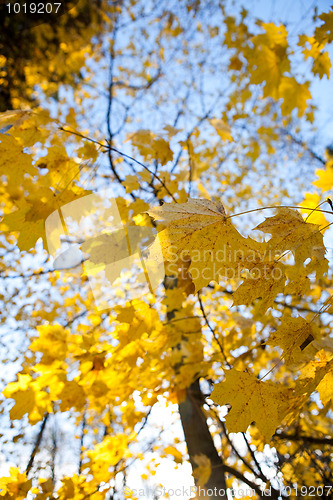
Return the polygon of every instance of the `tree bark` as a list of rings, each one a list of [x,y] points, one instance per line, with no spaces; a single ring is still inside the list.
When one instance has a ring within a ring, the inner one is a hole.
[[[190,462],[193,470],[198,466],[194,459],[194,455],[204,455],[208,457],[211,463],[212,470],[209,479],[204,488],[196,484],[197,488],[197,496],[201,499],[213,500],[222,499],[227,499],[225,476],[223,464],[222,460],[217,451],[211,434],[209,430],[206,418],[202,407],[204,402],[204,397],[201,390],[199,382],[199,377],[186,389],[186,396],[184,401],[179,402],[178,407],[185,439],[187,446]],[[170,276],[165,276],[164,285],[166,291],[177,286],[177,278]],[[167,309],[167,321],[171,321],[175,314],[175,310]],[[184,334],[184,339],[189,340]]]
[[[199,383],[199,378],[190,385],[186,392],[186,397],[184,401],[179,403],[179,411],[190,460],[193,470],[197,465],[194,460],[194,456],[202,454],[208,457],[210,460],[212,468],[211,476],[205,486],[205,494],[202,487],[200,491],[197,490],[199,498],[205,498],[213,500],[227,498],[225,476],[222,460],[217,451],[212,437],[208,427],[206,418],[203,411],[202,406],[204,400]]]

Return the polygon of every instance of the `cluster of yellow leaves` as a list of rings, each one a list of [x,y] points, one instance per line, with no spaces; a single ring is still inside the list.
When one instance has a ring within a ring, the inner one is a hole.
[[[297,211],[287,208],[279,208],[276,215],[268,218],[254,229],[272,235],[267,243],[245,238],[237,231],[221,204],[206,200],[190,200],[184,204],[171,203],[149,210],[149,214],[161,224],[159,238],[165,260],[170,262],[186,262],[196,291],[214,281],[219,282],[223,277],[233,284],[244,278],[233,294],[233,304],[249,306],[257,301],[257,312],[263,313],[274,304],[279,293],[307,293],[310,286],[308,275],[315,273],[319,279],[327,272],[328,267],[322,235],[317,225],[306,222]],[[215,388],[212,398],[220,404],[231,403],[232,409],[227,418],[230,432],[245,431],[254,420],[267,440],[284,419],[294,417],[307,396],[314,391],[325,375],[329,376],[321,387],[327,386],[331,371],[329,359],[318,373],[316,369],[312,377],[299,380],[297,387],[289,387],[280,383],[259,381],[254,374],[241,372],[235,369],[226,372],[224,382]],[[285,317],[276,331],[271,334],[266,343],[273,346],[278,346],[283,350],[282,357],[287,365],[303,365],[312,362],[319,353],[328,346],[315,322],[303,318]],[[287,261],[292,254],[292,261]],[[328,396],[322,396],[326,401]]]
[[[229,69],[237,71],[243,67],[242,57],[246,62],[246,69],[250,78],[249,83],[257,85],[263,85],[263,97],[271,97],[276,100],[282,99],[281,109],[283,116],[288,116],[296,107],[299,117],[303,116],[307,108],[311,95],[309,88],[309,82],[301,83],[294,77],[290,75],[290,52],[287,38],[288,32],[283,25],[277,26],[273,23],[257,22],[264,33],[252,36],[242,19],[237,25],[234,18],[228,17],[226,21],[226,27],[225,44],[230,48],[236,49],[236,54],[234,54],[229,65]],[[320,54],[315,58],[313,72],[321,77],[325,74],[329,74],[330,62],[327,53]],[[233,36],[236,31],[239,37]]]
[[[84,406],[86,399],[82,388],[78,383],[77,379],[68,380],[67,376],[68,344],[71,339],[73,343],[79,338],[70,335],[68,330],[59,325],[43,325],[38,327],[38,337],[30,346],[31,351],[43,353],[40,362],[34,365],[30,373],[18,373],[18,381],[8,384],[3,393],[5,397],[15,399],[15,404],[11,410],[10,415],[13,420],[22,418],[24,414],[28,413],[30,423],[35,423],[42,419],[45,412],[53,412],[53,403],[59,401],[61,411],[66,411],[71,408],[81,410]]]
[[[210,397],[220,405],[229,403],[233,407],[226,418],[227,425],[230,432],[245,432],[250,424],[255,421],[259,429],[268,440],[275,431],[277,426],[282,422],[288,411],[292,402],[292,391],[287,388],[269,381],[267,382],[261,382],[254,374],[243,372],[233,369],[225,372],[225,381],[216,385]]]
[[[87,56],[93,54],[93,49],[98,43],[95,37],[99,35],[103,24],[110,27],[110,22],[105,11],[114,10],[105,2],[102,10],[98,2],[84,0],[75,6],[76,2],[72,2],[71,6],[66,4],[66,11],[63,15],[54,17],[54,22],[40,24],[32,29],[18,29],[20,16],[8,16],[4,21],[3,35],[1,41],[1,51],[7,55],[0,60],[1,67],[1,81],[4,91],[0,101],[0,110],[9,109],[17,109],[34,104],[39,97],[37,89],[42,89],[46,96],[58,97],[57,93],[61,84],[67,84],[75,86],[82,78],[83,67],[88,73],[90,68],[86,64]],[[22,21],[25,26],[29,26],[29,22],[24,14]],[[104,16],[100,16],[103,11]]]
[[[103,491],[99,491],[99,486],[98,482],[84,475],[73,474],[71,477],[63,477],[62,479],[60,488],[57,491],[57,497],[60,500],[65,500],[69,499],[74,500],[83,500],[87,498],[94,500],[104,500],[106,496],[109,489],[108,487],[104,487]],[[44,500],[44,497],[39,497],[37,494],[36,500]],[[37,493],[33,489],[32,492]]]
[[[89,469],[93,472],[94,478],[98,483],[100,483],[110,476],[111,471],[121,460],[125,460],[131,456],[128,446],[132,442],[135,435],[118,433],[116,436],[107,436],[101,443],[97,444],[93,450],[87,453],[89,460]]]
[[[328,52],[323,52],[323,45],[320,45],[314,37],[309,37],[305,35],[300,35],[299,40],[299,46],[303,47],[303,53],[306,60],[310,57],[313,59],[312,71],[314,75],[318,75],[321,80],[325,74],[328,79],[330,75],[331,63],[330,58]]]
[[[308,107],[308,103],[311,98],[311,93],[309,89],[309,81],[301,82],[291,74],[291,63],[293,55],[288,40],[288,31],[284,25],[277,26],[273,23],[256,22],[263,32],[256,35],[252,34],[245,23],[247,13],[245,10],[238,23],[234,17],[226,16],[225,21],[226,28],[224,44],[235,51],[230,59],[229,70],[234,71],[241,83],[245,67],[249,77],[249,83],[263,86],[263,97],[271,97],[276,100],[281,100],[281,111],[287,120],[292,111],[297,108],[299,118],[304,115]],[[331,43],[332,39],[332,12],[320,14],[319,19],[325,23],[315,29],[313,36],[299,35],[299,46],[303,48],[304,59],[307,60],[310,56],[313,60],[312,69],[313,75],[322,78],[325,74],[329,79],[331,64],[329,53],[324,50],[326,44]],[[246,93],[251,93],[250,89],[246,86]]]
[[[156,310],[144,302],[136,300],[125,306],[115,306],[115,315],[110,319],[115,326],[111,339],[100,326],[101,316],[91,314],[87,316],[93,327],[83,324],[78,327],[75,334],[58,324],[46,324],[38,326],[37,335],[30,345],[30,352],[35,353],[40,362],[31,365],[31,360],[26,363],[26,367],[18,376],[18,381],[9,384],[2,394],[7,398],[14,399],[15,403],[11,410],[11,420],[20,419],[28,412],[30,423],[34,424],[47,413],[72,410],[81,412],[84,408],[98,414],[105,425],[112,426],[120,414],[126,422],[125,432],[107,436],[99,443],[85,453],[85,466],[93,475],[93,481],[86,482],[84,475],[62,478],[62,486],[56,491],[60,499],[77,499],[89,497],[98,500],[103,498],[107,489],[98,492],[98,485],[113,477],[116,465],[132,456],[128,446],[135,441],[134,427],[145,414],[138,411],[131,396],[139,391],[143,405],[153,405],[159,393],[164,395],[166,386],[161,387],[161,380],[168,381],[178,388],[189,386],[194,374],[202,371],[202,350],[200,346],[201,327],[199,321],[188,306],[175,315],[169,325],[163,325]],[[42,483],[31,490],[39,500],[44,500],[55,486]],[[174,297],[171,289],[164,305],[167,309],[174,304],[178,306],[185,296]],[[210,468],[209,463],[199,461],[199,475],[204,481]],[[175,458],[181,459],[181,454],[176,448],[170,447],[163,450],[167,454],[172,453]],[[31,485],[24,476],[24,488],[29,489]],[[175,377],[173,364],[178,364],[180,368]],[[5,498],[22,498],[17,495]],[[8,488],[14,488],[13,480]]]
[[[323,275],[327,270],[327,263],[323,238],[316,225],[305,222],[299,212],[286,208],[278,209],[278,215],[267,219],[254,229],[273,235],[267,245],[250,238],[244,238],[237,230],[221,204],[203,200],[190,200],[184,204],[169,204],[147,211],[154,219],[162,222],[167,227],[159,232],[159,240],[165,260],[173,262],[190,261],[189,272],[195,285],[196,292],[213,281],[218,281],[223,277],[234,280],[241,277],[244,270],[248,269],[249,275],[234,294],[234,304],[248,305],[255,299],[261,297],[264,308],[270,307],[277,294],[283,291],[287,276],[292,267],[279,262],[279,259],[290,252],[294,255],[296,268],[300,269],[309,257],[312,261],[305,266],[307,273],[316,272],[318,277]],[[155,250],[153,246],[151,250],[152,257]],[[292,288],[291,282],[287,285]]]
[[[322,350],[303,367],[299,378],[293,386],[269,381],[263,381],[257,378],[252,372],[241,372],[234,368],[225,372],[224,381],[216,385],[210,397],[219,405],[231,404],[231,409],[226,418],[229,432],[245,432],[250,424],[255,423],[257,427],[266,440],[270,439],[277,427],[293,421],[298,416],[301,409],[311,394],[317,390],[324,405],[333,398],[332,388],[328,385],[331,381],[333,372],[332,355],[328,355]],[[294,328],[287,331],[286,337],[295,337]]]
[[[151,404],[159,393],[164,393],[161,380],[170,382],[170,400],[190,384],[193,378],[211,373],[210,360],[220,360],[217,356],[205,362],[205,348],[199,319],[194,317],[191,305],[180,307],[186,295],[222,278],[236,287],[232,302],[239,307],[255,305],[255,317],[273,306],[279,293],[302,295],[310,290],[309,274],[321,279],[328,269],[322,237],[316,224],[324,225],[322,214],[311,212],[311,225],[299,213],[289,209],[282,209],[254,229],[272,235],[267,243],[243,237],[234,225],[221,204],[206,200],[188,200],[184,189],[177,189],[186,179],[195,180],[207,169],[216,151],[202,152],[198,129],[181,145],[187,148],[191,161],[190,174],[159,172],[157,195],[159,199],[176,192],[179,204],[167,204],[148,212],[167,227],[158,235],[168,270],[176,263],[177,289],[167,289],[163,305],[172,316],[167,325],[162,324],[157,310],[140,301],[115,309],[112,335],[106,335],[99,323],[100,317],[90,318],[94,332],[81,324],[76,335],[58,324],[38,326],[38,336],[29,347],[33,354],[42,355],[38,363],[18,375],[18,381],[8,385],[4,392],[5,397],[15,399],[10,418],[19,419],[28,412],[30,423],[36,423],[46,412],[71,410],[82,411],[85,406],[102,414],[108,404],[118,409],[123,401],[127,405],[120,409],[129,432],[106,438],[85,456],[95,479],[91,483],[83,476],[64,478],[57,494],[60,499],[104,498],[96,489],[96,482],[105,481],[110,475],[110,467],[131,456],[128,446],[135,438],[132,430],[142,414],[134,411],[133,393],[140,390],[143,403]],[[0,151],[3,158],[5,188],[1,201],[5,215],[1,222],[1,230],[18,233],[18,247],[28,251],[44,233],[45,220],[53,211],[87,193],[72,182],[80,176],[80,165],[70,158],[60,136],[50,136],[50,117],[24,112],[10,112],[1,116],[0,127],[12,126],[1,136]],[[212,397],[219,403],[233,405],[227,420],[230,432],[245,431],[253,420],[267,440],[283,420],[297,416],[304,400],[317,389],[324,405],[331,400],[332,367],[329,343],[325,344],[316,322],[299,317],[285,317],[265,344],[279,347],[287,365],[303,366],[301,376],[293,387],[280,383],[259,380],[253,373],[233,369],[226,372],[224,382],[216,387]],[[246,28],[243,15],[238,26],[233,18],[226,18],[225,44],[234,50],[229,69],[237,72],[246,64],[249,83],[263,86],[263,96],[281,100],[282,115],[288,116],[297,108],[299,118],[304,115],[311,95],[308,82],[301,83],[291,75],[287,28],[269,23],[260,23],[261,33],[254,37]],[[140,130],[130,136],[130,141],[145,161],[153,161],[164,166],[174,158],[170,140],[178,132],[170,126],[163,137],[148,130]],[[332,40],[332,13],[320,16],[324,23],[312,37],[299,38],[305,58],[313,58],[312,72],[321,78],[330,73],[330,60],[323,47]],[[113,234],[112,240],[105,234],[85,246],[95,263],[113,262],[125,253],[123,238]],[[238,315],[236,323],[223,311],[230,347],[249,346],[256,327],[254,320]],[[80,37],[71,48],[66,37],[61,45],[60,60],[65,60],[73,72],[78,71],[84,64],[87,46],[82,46]],[[28,486],[25,476],[13,471],[11,480],[3,480],[0,496],[19,499]],[[142,199],[131,203],[124,202],[120,210],[122,219],[128,220],[130,215],[144,227],[148,218],[140,213],[149,208]],[[123,183],[128,194],[157,179],[146,169],[135,175],[127,175]],[[209,458],[201,455],[194,457],[198,466],[194,472],[199,484],[205,485],[211,473]],[[224,117],[209,121],[224,144],[233,140],[231,128]],[[40,77],[34,66],[25,69],[28,85],[40,84],[47,94],[57,88]],[[79,158],[95,162],[98,152],[95,145],[89,142],[75,149]],[[170,37],[181,33],[179,20],[171,15],[166,18],[165,31]],[[251,93],[246,85],[236,97],[243,107],[234,119],[246,117],[244,111]],[[325,191],[330,189],[331,170],[328,164],[326,171],[320,171],[317,186]],[[250,144],[248,157],[255,162],[260,150],[257,141]],[[46,498],[50,485],[42,483],[36,495],[42,500]],[[180,453],[174,446],[164,449],[180,462]],[[71,80],[64,64],[64,82]],[[257,133],[273,136],[272,128]],[[54,73],[56,62],[49,62],[49,69]],[[36,33],[43,38],[46,31],[42,28]],[[75,117],[69,114],[67,123],[75,122]],[[40,145],[48,151],[41,157]],[[108,426],[111,418],[104,416]],[[151,258],[157,250],[152,247]],[[238,367],[243,365],[239,355]]]
[[[2,160],[2,173],[5,177],[5,192],[0,194],[5,197],[4,216],[0,224],[1,230],[10,233],[16,233],[18,237],[17,243],[20,250],[28,250],[35,246],[36,241],[41,237],[46,247],[45,226],[45,221],[47,217],[62,206],[83,196],[88,193],[76,184],[80,172],[79,164],[69,157],[63,143],[63,138],[57,133],[57,127],[46,112],[39,113],[18,111],[1,114],[1,127],[10,127],[0,138],[0,152]],[[47,147],[47,154],[43,156],[37,155],[36,144],[41,144]]]
[[[173,159],[173,154],[168,142],[163,138],[157,136],[148,130],[141,130],[131,135],[129,139],[134,147],[135,146],[144,159],[149,160],[158,160],[162,166]]]
[[[12,467],[9,472],[10,472],[10,477],[2,477],[0,480],[0,497],[6,500],[14,499],[17,500],[24,500],[27,494],[31,487],[32,483],[32,479],[28,480],[25,473],[20,473],[19,468]]]
[[[192,311],[187,308],[175,316],[174,321],[167,325],[162,325],[157,311],[143,301],[135,300],[130,305],[122,307],[116,306],[114,320],[116,326],[111,337],[103,335],[103,330],[99,330],[100,318],[91,316],[94,325],[93,332],[89,333],[87,326],[82,325],[79,332],[75,334],[58,324],[37,326],[37,336],[30,346],[30,352],[42,354],[38,363],[18,374],[18,381],[9,383],[3,392],[5,397],[13,399],[15,403],[10,412],[11,420],[20,419],[27,413],[32,424],[41,420],[46,412],[75,410],[81,412],[88,402],[89,407],[103,413],[111,401],[116,406],[127,400],[127,411],[132,412],[129,402],[134,392],[139,390],[144,399],[151,389],[156,391],[156,397],[161,389],[160,384],[161,379],[172,381],[175,376],[173,366],[179,363],[180,368],[174,383],[180,387],[187,387],[194,373],[202,371],[202,350],[200,346],[201,327],[198,318],[188,319]],[[190,335],[191,343],[186,341],[186,335]],[[132,418],[128,413],[128,423]]]

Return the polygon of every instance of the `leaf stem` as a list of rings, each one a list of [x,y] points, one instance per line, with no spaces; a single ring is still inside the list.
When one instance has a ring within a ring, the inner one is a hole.
[[[268,206],[260,208],[253,209],[238,213],[227,216],[226,218],[230,218],[250,213],[269,209],[287,208],[294,209],[301,209],[305,210],[318,211],[322,213],[326,213],[332,215],[332,212],[324,210],[320,210],[316,208],[314,210],[314,208],[299,206],[277,205],[279,206]]]

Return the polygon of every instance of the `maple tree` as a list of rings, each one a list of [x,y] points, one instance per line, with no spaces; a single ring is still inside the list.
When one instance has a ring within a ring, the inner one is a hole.
[[[322,155],[308,145],[318,113],[312,84],[330,77],[329,45],[333,40],[333,11],[314,12],[310,30],[292,37],[287,25],[255,19],[245,8],[225,2],[185,0],[175,2],[80,2],[54,25],[46,23],[25,30],[30,43],[23,52],[6,41],[17,32],[17,19],[6,16],[6,30],[1,35],[1,111],[0,120],[1,306],[4,360],[12,369],[2,375],[2,403],[3,441],[8,462],[16,464],[0,480],[0,498],[80,499],[140,498],[138,483],[151,487],[160,462],[170,456],[177,465],[190,461],[199,498],[227,498],[233,488],[236,497],[333,497],[332,444],[333,350],[331,331],[332,299],[332,272],[327,243],[333,210],[331,198],[333,159],[329,152]],[[184,443],[160,423],[162,413],[172,416],[174,430],[181,423]],[[143,273],[120,272],[141,261]],[[97,286],[99,273],[104,273],[111,287]],[[140,470],[133,483],[131,470]],[[240,494],[246,486],[254,493]]]

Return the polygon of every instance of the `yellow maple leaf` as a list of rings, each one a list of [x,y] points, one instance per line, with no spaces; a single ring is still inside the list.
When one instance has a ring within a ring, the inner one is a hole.
[[[98,151],[97,147],[93,142],[87,141],[86,141],[82,147],[77,150],[78,156],[84,158],[84,159],[88,159],[94,162],[97,160],[98,155]]]
[[[168,455],[172,455],[176,463],[182,463],[183,459],[182,453],[175,447],[173,446],[168,446],[164,449],[164,453]]]
[[[25,175],[28,174],[32,176],[38,173],[36,167],[32,165],[32,158],[23,151],[23,147],[17,139],[11,135],[5,134],[0,134],[0,146],[1,168],[1,174],[7,176],[7,183],[16,185],[22,183]]]
[[[214,401],[220,405],[231,404],[231,409],[226,419],[229,432],[246,432],[248,426],[254,421],[259,429],[267,440],[273,435],[278,425],[280,425],[288,411],[288,407],[292,396],[291,390],[281,385],[268,381],[264,382],[259,380],[255,375],[251,373],[241,372],[235,369],[226,371],[224,381],[216,385],[210,397]]]
[[[86,403],[86,399],[85,394],[82,388],[75,380],[71,381],[66,380],[61,391],[58,395],[57,395],[60,401],[60,409],[64,412],[74,408],[79,411],[83,410]]]
[[[321,260],[325,260],[325,248],[323,242],[323,236],[316,224],[305,222],[300,213],[294,210],[287,208],[279,208],[275,216],[268,218],[254,229],[273,235],[268,245],[272,252],[274,252],[282,254],[288,250],[292,251],[294,255],[296,265],[302,265],[314,253],[319,256],[321,256]]]
[[[60,496],[60,498],[74,498],[75,492],[75,484],[73,480],[73,478],[65,477],[66,478],[62,478],[62,485],[58,492]]]
[[[283,317],[281,324],[276,331],[271,334],[267,343],[271,345],[278,346],[283,349],[283,356],[287,364],[299,363],[301,361],[309,361],[318,350],[312,342],[318,338],[319,334],[318,327],[313,323],[308,323],[304,318],[300,317],[296,318],[292,317]]]
[[[203,454],[199,454],[201,455],[195,455],[194,454],[193,459],[197,465],[197,467],[193,469],[193,475],[196,479],[197,484],[198,484],[203,487],[208,481],[210,477],[212,471],[211,462],[209,458],[205,455]]]
[[[231,134],[231,130],[229,125],[222,120],[220,119],[212,119],[210,120],[209,120],[211,125],[213,126],[217,133],[223,141],[233,141],[233,138]]]
[[[314,224],[318,225],[323,233],[324,231],[324,227],[328,226],[328,221],[325,215],[319,210],[312,210],[318,207],[322,200],[317,193],[306,193],[305,196],[304,201],[302,201],[300,205],[306,207],[301,209],[301,213],[309,215],[309,221]],[[315,182],[320,182],[319,180]]]
[[[322,404],[325,405],[331,400],[333,400],[333,371],[329,371],[323,378],[317,387],[317,390],[320,396]]]
[[[56,192],[58,193],[64,189],[68,188],[74,180],[78,178],[80,169],[79,170],[79,165],[68,156],[66,149],[60,141],[53,141],[53,145],[48,150],[47,155],[42,157],[38,160],[37,165],[40,168],[48,168],[48,174],[42,177],[39,182],[47,187],[52,186],[56,188]]]
[[[251,271],[249,275],[235,291],[233,295],[233,305],[249,305],[256,299],[260,299],[260,303],[258,309],[259,313],[265,313],[266,310],[273,305],[275,299],[278,293],[282,293],[285,286],[286,276],[284,267],[281,263],[275,262],[263,262],[257,264]]]
[[[281,109],[282,113],[286,116],[290,115],[293,109],[298,108],[298,117],[302,117],[307,107],[307,101],[312,98],[309,88],[309,83],[307,82],[302,84],[298,83],[294,77],[288,77],[284,76],[281,80],[278,91],[279,91],[279,97],[284,99],[281,105]]]
[[[261,244],[249,238],[244,238],[236,229],[229,218],[227,218],[222,204],[203,199],[191,199],[186,203],[170,203],[147,211],[156,220],[161,221],[168,226],[159,233],[159,242],[165,260],[171,262],[191,262],[189,269],[196,291],[200,289],[213,280],[218,281],[220,277],[235,278],[239,276],[242,269],[258,258],[262,248]],[[154,258],[154,244],[151,248],[151,258]]]
[[[55,360],[64,360],[68,351],[68,331],[61,324],[54,324],[50,325],[46,324],[37,327],[38,333],[38,337],[31,343],[30,348],[33,352],[39,352],[43,353],[42,363],[46,365],[51,364]]]
[[[287,38],[287,30],[283,25],[277,26],[273,23],[260,23],[265,32],[255,36],[251,40],[254,46],[254,49],[247,50],[245,56],[248,62],[248,69],[250,76],[250,83],[259,84],[265,82],[263,93],[265,97],[271,96],[275,99],[278,97],[278,90],[281,79],[284,73],[290,69],[290,63],[287,56],[287,49],[288,45]]]
[[[287,37],[288,33],[284,25],[277,25],[271,22],[272,23],[261,23],[262,28],[265,30],[265,33],[257,35],[252,38],[252,42],[256,45],[266,45],[272,48],[278,46],[286,48],[288,46]]]
[[[277,92],[283,71],[280,66],[280,59],[275,51],[266,46],[263,46],[257,49],[256,53],[252,54],[248,61],[251,63],[251,83],[255,84],[259,84],[265,81],[264,92],[264,96],[270,96],[276,99],[277,95]]]
[[[128,458],[132,455],[128,447],[128,445],[133,436],[123,433],[119,433],[112,436],[107,436],[91,450],[87,454],[91,461],[91,469],[97,481],[103,481],[107,476],[110,466],[115,466],[120,460]]]
[[[129,137],[131,142],[138,150],[141,155],[145,158],[158,160],[162,165],[164,165],[173,158],[173,153],[169,146],[169,143],[164,139],[155,135],[151,131],[147,130],[140,130]]]
[[[21,124],[25,120],[29,118],[31,112],[27,110],[8,110],[8,111],[1,113],[0,114],[0,130],[6,127],[11,126],[17,126]]]
[[[333,10],[331,10],[327,13],[324,13],[319,16],[319,20],[320,19],[325,22],[320,26],[316,28],[315,33],[315,38],[319,44],[323,44],[330,43],[333,41]]]
[[[46,249],[45,222],[49,215],[61,207],[89,193],[75,185],[56,194],[50,187],[36,186],[31,185],[30,194],[24,199],[17,200],[15,210],[5,215],[1,222],[1,230],[8,232],[18,232],[18,237],[17,244],[20,250],[28,250],[35,246],[38,239],[42,238]]]
[[[10,398],[15,400],[15,404],[10,411],[10,415],[13,420],[17,419],[20,420],[26,412],[30,414],[33,410],[35,406],[35,394],[33,389],[29,386],[32,380],[30,376],[22,374],[18,374],[18,381],[16,382],[9,383],[5,389],[4,388],[3,394],[6,398]]]
[[[298,45],[303,47],[303,53],[306,60],[310,57],[314,59],[313,60],[312,71],[314,75],[318,75],[320,79],[325,75],[329,78],[330,73],[331,63],[330,58],[328,52],[323,52],[322,49],[324,45],[319,43],[314,37],[310,37],[305,35],[299,35],[299,41]]]
[[[328,162],[325,169],[318,169],[316,170],[316,174],[319,178],[320,179],[312,183],[314,184],[314,185],[320,188],[322,192],[332,191],[333,181],[333,162]]]
[[[126,193],[130,193],[133,191],[137,190],[140,186],[140,185],[138,181],[138,177],[135,175],[127,175],[125,179],[126,180],[121,183],[126,187]]]
[[[50,118],[49,113],[45,110],[37,113],[32,111],[25,115],[15,123],[15,125],[9,130],[8,134],[15,136],[15,138],[19,140],[23,147],[30,147],[39,142],[43,143],[48,136],[49,138],[50,131],[45,125],[50,122]]]
[[[16,500],[25,500],[26,496],[32,485],[32,479],[28,480],[26,474],[27,473],[20,473],[19,469],[15,467],[11,467],[9,471],[11,477],[6,477],[0,478],[0,496],[5,497],[6,500],[12,498]]]
[[[329,79],[331,66],[331,61],[328,52],[323,52],[318,55],[318,57],[314,60],[312,68],[314,75],[318,75],[321,80],[325,74]]]

